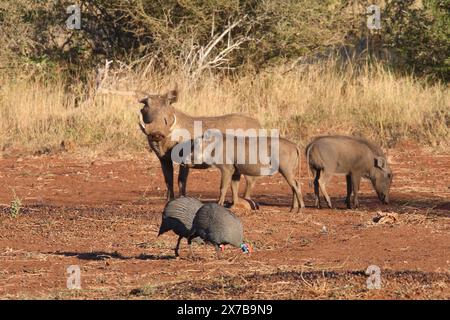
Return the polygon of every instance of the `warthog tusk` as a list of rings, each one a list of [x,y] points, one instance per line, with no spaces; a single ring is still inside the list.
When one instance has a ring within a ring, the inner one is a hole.
[[[177,120],[177,118],[175,114],[174,115],[174,121],[169,130],[171,132],[174,128],[176,124]]]
[[[145,128],[142,123],[139,123],[140,128],[143,133],[146,134],[147,134],[145,130]]]
[[[145,128],[145,126],[142,122],[138,116],[138,123],[139,127],[144,134],[147,135]]]

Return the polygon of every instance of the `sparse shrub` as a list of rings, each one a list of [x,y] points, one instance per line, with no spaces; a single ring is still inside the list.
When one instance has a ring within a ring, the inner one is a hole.
[[[9,211],[11,219],[12,218],[17,218],[20,214],[20,213],[22,206],[22,202],[20,198],[16,196],[15,192],[14,194],[14,197],[11,203]]]
[[[137,288],[130,291],[130,294],[136,296],[145,297],[149,297],[155,294],[157,287],[153,285],[149,284],[147,284],[140,288]]]

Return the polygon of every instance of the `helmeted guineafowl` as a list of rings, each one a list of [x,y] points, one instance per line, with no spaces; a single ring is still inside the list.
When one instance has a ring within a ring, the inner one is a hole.
[[[241,248],[243,252],[247,253],[250,252],[251,248],[248,244],[243,243],[243,227],[239,218],[229,210],[215,203],[209,203],[202,206],[197,212],[193,221],[192,227],[188,241],[189,246],[193,238],[198,236],[204,240],[205,242],[213,244],[216,249],[218,259],[222,245],[230,244],[238,248]],[[191,255],[193,254],[190,247]]]
[[[179,256],[179,248],[182,237],[189,238],[193,220],[197,211],[203,204],[202,202],[194,198],[188,197],[181,197],[167,203],[162,214],[162,220],[158,235],[158,236],[166,232],[171,230],[179,236],[175,250],[175,257]]]

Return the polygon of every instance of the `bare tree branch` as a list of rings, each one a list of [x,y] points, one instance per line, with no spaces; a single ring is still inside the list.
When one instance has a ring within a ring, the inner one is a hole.
[[[196,79],[201,75],[204,70],[211,69],[233,69],[235,68],[223,66],[230,61],[229,56],[232,52],[240,48],[242,44],[252,39],[246,35],[242,35],[233,40],[231,34],[232,30],[241,25],[247,18],[247,15],[229,24],[229,26],[224,31],[219,34],[215,34],[212,32],[210,41],[205,46],[201,46],[194,44],[192,44],[190,49],[184,60],[184,67],[191,78]],[[225,48],[213,55],[213,52],[217,51],[220,43],[226,38],[227,37]]]
[[[106,60],[104,67],[97,69],[96,85],[96,89],[95,94],[103,94],[107,95],[111,94],[113,95],[128,96],[134,97],[138,99],[144,96],[148,96],[153,95],[139,90],[128,91],[105,88],[104,86],[107,82],[109,74],[111,64],[113,63],[113,60]],[[121,64],[121,68],[130,68],[122,63]]]

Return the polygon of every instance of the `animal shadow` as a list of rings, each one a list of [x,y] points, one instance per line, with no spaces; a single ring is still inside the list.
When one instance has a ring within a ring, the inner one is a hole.
[[[106,252],[102,251],[86,252],[56,252],[52,252],[48,254],[70,257],[75,257],[81,260],[97,261],[110,260],[108,259],[127,260],[135,259],[142,260],[166,260],[175,259],[174,255],[155,255],[141,254],[135,257],[131,256],[125,256],[117,252]]]

